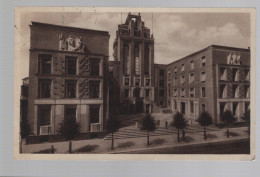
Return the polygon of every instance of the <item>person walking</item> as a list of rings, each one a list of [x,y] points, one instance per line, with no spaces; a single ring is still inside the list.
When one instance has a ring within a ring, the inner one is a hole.
[[[166,120],[165,125],[166,130],[168,126],[168,122]]]

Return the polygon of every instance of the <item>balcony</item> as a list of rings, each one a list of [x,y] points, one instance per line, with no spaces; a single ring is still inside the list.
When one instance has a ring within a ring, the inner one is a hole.
[[[90,132],[100,132],[101,130],[101,124],[99,123],[91,123],[90,130]]]
[[[45,125],[47,126],[40,126],[40,135],[50,135],[51,133],[51,126],[49,125]]]

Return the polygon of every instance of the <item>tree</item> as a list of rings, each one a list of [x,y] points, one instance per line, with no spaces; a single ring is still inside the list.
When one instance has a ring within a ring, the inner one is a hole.
[[[30,125],[28,124],[26,119],[22,119],[20,123],[20,139],[21,137],[20,142],[20,153],[22,153],[22,145],[23,139],[28,137],[31,131]],[[26,144],[26,141],[25,142]]]
[[[117,132],[119,130],[121,123],[117,117],[118,116],[112,116],[110,113],[110,116],[107,122],[107,131],[111,133],[112,135],[111,150],[115,149],[114,148],[114,135],[113,137],[114,132]]]
[[[75,117],[76,116],[69,116],[65,118],[61,124],[60,122],[60,127],[57,132],[61,134],[66,140],[67,141],[69,141],[69,153],[73,152],[72,151],[72,142],[71,142],[74,138],[74,137],[80,133],[80,125],[76,122]]]
[[[170,124],[178,130],[178,134],[177,133],[178,138],[178,142],[180,142],[180,131],[179,131],[180,129],[184,129],[187,125],[187,120],[184,118],[182,113],[178,112],[177,111],[175,115],[174,113],[173,120],[174,121]]]
[[[208,112],[205,111],[201,113],[198,119],[199,124],[204,127],[204,140],[208,139],[207,138],[206,133],[206,126],[208,126],[212,124],[212,118]]]
[[[150,131],[154,131],[156,128],[156,127],[154,119],[151,115],[152,114],[146,114],[142,120],[141,129],[142,130],[146,130],[147,132],[147,146],[151,145],[150,144],[149,141],[149,133]]]
[[[225,122],[227,127],[227,136],[229,139],[229,125],[233,123],[235,120],[235,119],[231,111],[229,110],[228,110],[224,111],[224,112],[221,116],[222,122]]]
[[[248,110],[243,114],[242,118],[246,123],[248,126],[248,133],[250,133],[250,110]]]

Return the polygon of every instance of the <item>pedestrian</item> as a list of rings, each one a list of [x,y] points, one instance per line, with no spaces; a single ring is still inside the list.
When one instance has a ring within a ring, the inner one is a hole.
[[[160,120],[158,118],[157,125],[158,126],[160,126]]]
[[[168,126],[168,122],[166,120],[165,125],[166,130]]]
[[[53,155],[55,150],[53,144],[51,147],[51,152]]]
[[[138,130],[138,122],[136,122],[136,127]]]

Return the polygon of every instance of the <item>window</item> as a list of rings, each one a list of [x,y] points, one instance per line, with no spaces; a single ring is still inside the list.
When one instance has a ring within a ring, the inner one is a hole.
[[[25,85],[21,86],[21,95],[25,97],[28,97],[28,86],[23,86]]]
[[[140,86],[140,78],[135,78],[135,86]]]
[[[125,89],[125,97],[129,97],[129,94],[130,90],[129,89]]]
[[[49,79],[39,79],[38,88],[38,97],[41,98],[50,98],[51,96],[51,82],[53,82]]]
[[[174,85],[177,86],[178,84],[178,77],[175,77],[175,80],[174,83],[175,81]]]
[[[135,88],[133,92],[135,98],[139,98],[140,96],[140,88]]]
[[[190,113],[194,113],[194,102],[190,102]]]
[[[201,81],[201,82],[205,82],[206,78],[206,74],[205,71],[203,72],[201,72],[201,79],[200,77]]]
[[[99,114],[100,106],[98,105],[90,105],[90,123],[99,123]]]
[[[49,105],[45,105],[43,106],[39,106],[38,109],[39,125],[42,126],[51,125],[51,106]]]
[[[164,104],[164,102],[162,101],[160,101],[160,106],[163,106]]]
[[[238,68],[232,68],[232,81],[239,81],[239,75]]]
[[[64,115],[65,119],[67,118],[71,118],[75,120],[76,122],[76,105],[66,105],[65,108],[65,117]]]
[[[50,55],[44,54],[40,54],[38,57],[38,70],[39,74],[51,74],[51,64],[52,56]]]
[[[160,90],[159,93],[159,95],[160,97],[164,97],[164,90]]]
[[[126,77],[125,79],[124,77],[124,84],[125,86],[129,86],[130,84],[130,78]]]
[[[183,87],[181,90],[181,97],[185,97],[185,89]]]
[[[100,81],[95,80],[91,80],[89,83],[89,95],[90,93],[89,97],[92,98],[99,98],[100,96]]]
[[[68,80],[64,83],[66,83],[65,93],[66,93],[65,97],[68,98],[76,98],[76,87],[77,81],[73,80]]]
[[[168,91],[168,96],[170,97],[171,96],[170,91],[169,89]]]
[[[174,68],[174,72],[176,75],[177,71],[177,67]]]
[[[195,90],[194,88],[190,88],[190,97],[194,97],[195,95],[194,89]]]
[[[161,78],[159,83],[160,87],[164,87],[164,80],[162,79]]]
[[[100,63],[99,59],[93,59],[91,60],[90,61],[90,75],[93,76],[99,76],[100,74],[100,70],[99,72],[100,68]]]
[[[246,93],[245,97],[247,98],[250,98],[250,87],[251,86],[247,85],[245,87],[245,95]]]
[[[159,76],[164,77],[164,71],[165,73],[164,69],[160,69],[159,74]]]
[[[66,56],[65,58],[66,64],[65,66],[66,70],[66,74],[71,75],[76,75],[76,67],[77,59],[76,57]]]
[[[184,84],[185,82],[185,76],[181,76],[181,84]]]
[[[245,70],[245,79],[246,81],[250,81],[250,70],[246,69],[248,70]]]
[[[238,116],[238,110],[239,112],[238,107],[238,103],[237,102],[233,102],[233,114],[235,117]]]
[[[232,98],[239,98],[239,89],[238,85],[232,85]]]
[[[150,90],[149,89],[145,89],[145,95],[146,97],[150,97]]]
[[[205,67],[206,63],[206,58],[207,57],[203,56],[201,58],[201,63],[202,67]]]
[[[189,78],[189,82],[190,84],[194,83],[194,73],[190,73]]]
[[[206,110],[206,105],[205,104],[201,104],[202,108],[202,112],[205,112]]]
[[[185,69],[185,65],[183,64],[182,64],[181,69],[182,73]]]
[[[194,63],[192,59],[190,62],[190,68],[193,69],[194,69]]]
[[[219,92],[220,90],[219,97],[222,98],[227,98],[227,85],[225,84],[220,84],[220,88],[218,89],[220,89]]]
[[[174,107],[176,111],[177,109],[177,102],[178,101],[174,100]]]
[[[206,92],[205,87],[202,87],[201,90],[201,97],[206,97]]]
[[[227,69],[225,67],[221,67],[220,70],[220,80],[225,81],[227,80]]]
[[[150,79],[148,78],[146,78],[145,82],[145,86],[150,86]]]
[[[174,89],[174,97],[177,97],[178,95],[178,90],[176,89]]]

